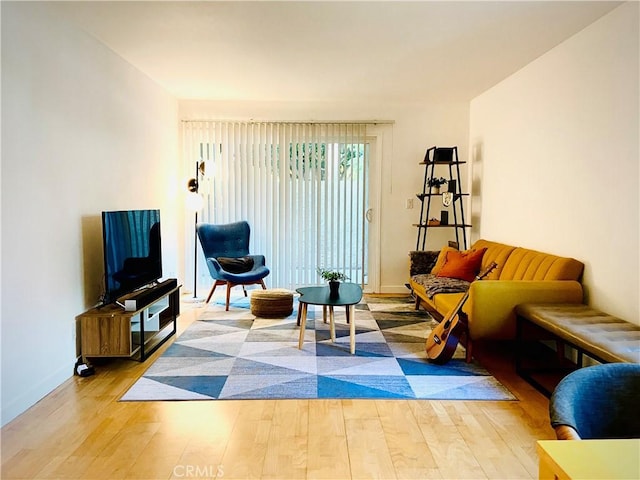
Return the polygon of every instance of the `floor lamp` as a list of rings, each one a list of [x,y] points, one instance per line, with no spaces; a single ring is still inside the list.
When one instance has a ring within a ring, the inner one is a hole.
[[[204,201],[203,196],[199,193],[200,177],[204,176],[205,162],[201,161],[196,162],[196,168],[195,177],[188,180],[187,187],[189,193],[187,199],[187,207],[195,212],[194,227],[194,273],[193,294],[192,301],[197,303],[204,300],[197,297],[197,263],[198,241],[197,234],[198,212],[203,209]]]

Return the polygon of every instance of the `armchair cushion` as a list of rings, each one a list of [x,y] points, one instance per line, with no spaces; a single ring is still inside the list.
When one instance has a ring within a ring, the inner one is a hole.
[[[242,257],[218,257],[217,259],[221,267],[228,272],[233,273],[242,273],[247,272],[253,269],[254,263],[254,259],[250,256],[246,256]]]

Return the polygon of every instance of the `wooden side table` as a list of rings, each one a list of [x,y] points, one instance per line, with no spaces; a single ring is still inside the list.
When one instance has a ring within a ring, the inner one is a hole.
[[[635,479],[640,478],[640,439],[614,439],[612,440],[550,440],[537,442],[537,449],[539,456],[539,480],[602,480]]]

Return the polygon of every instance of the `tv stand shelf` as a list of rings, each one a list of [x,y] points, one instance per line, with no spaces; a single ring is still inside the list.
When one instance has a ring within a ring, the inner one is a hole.
[[[78,316],[81,327],[81,351],[83,359],[101,357],[128,357],[142,362],[175,333],[177,329],[177,318],[180,313],[180,286],[178,285],[160,295],[148,303],[133,311],[127,311],[121,306],[114,304],[94,308]]]

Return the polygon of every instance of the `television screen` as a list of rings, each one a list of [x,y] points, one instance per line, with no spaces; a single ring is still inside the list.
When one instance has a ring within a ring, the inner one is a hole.
[[[105,295],[103,300],[104,304],[115,302],[119,297],[152,283],[162,277],[160,210],[154,210],[102,211],[104,259],[105,279]]]

